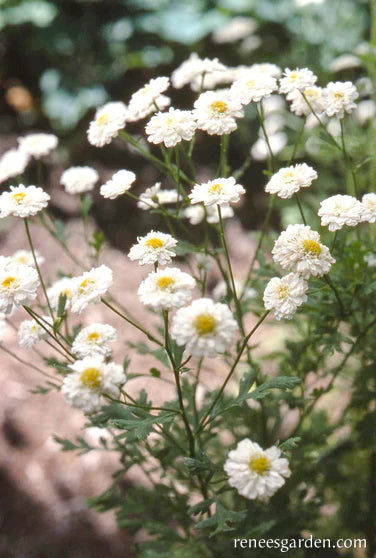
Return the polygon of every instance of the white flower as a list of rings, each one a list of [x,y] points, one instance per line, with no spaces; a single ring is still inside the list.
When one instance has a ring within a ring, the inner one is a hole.
[[[110,143],[113,138],[117,136],[119,131],[123,129],[128,118],[128,114],[127,107],[121,102],[111,102],[104,105],[97,110],[94,119],[90,124],[87,133],[89,143],[95,146],[100,147]]]
[[[175,252],[175,248],[177,244],[177,240],[170,235],[165,233],[154,231],[150,231],[146,236],[137,238],[137,244],[133,245],[128,255],[131,261],[138,260],[140,265],[151,264],[158,263],[162,265],[171,262],[171,258],[176,256]]]
[[[251,151],[252,157],[256,160],[266,160],[270,155],[269,148],[267,143],[264,137],[260,137],[252,146]],[[268,137],[271,148],[274,155],[278,154],[287,144],[287,135],[283,132],[279,132],[272,135]]]
[[[87,357],[81,360],[78,360],[69,366],[73,372],[67,375],[64,379],[61,391],[73,407],[82,409],[84,413],[91,413],[100,410],[102,395],[108,395],[115,397],[119,397],[119,387],[124,384],[126,378],[122,366],[112,363],[104,363],[103,356],[97,355],[91,357]]]
[[[351,68],[355,68],[361,66],[361,61],[359,57],[351,54],[344,54],[334,58],[327,69],[331,72],[339,72],[343,70]]]
[[[364,255],[364,261],[366,262],[369,267],[376,267],[376,255],[372,253],[366,253],[368,254]]]
[[[291,92],[288,99],[293,102],[290,107],[291,112],[292,112],[298,116],[307,116],[312,113],[311,108],[315,114],[320,114],[324,111],[325,105],[323,97],[323,88],[315,86],[311,86],[301,91],[296,90]]]
[[[7,323],[2,315],[0,318],[0,344],[3,343],[4,337],[7,330]]]
[[[39,279],[37,271],[32,267],[24,265],[18,265],[5,261],[0,264],[0,311],[8,314],[12,311],[13,307],[18,307],[23,304],[27,304],[32,300],[36,298],[37,290],[39,283]]]
[[[72,194],[77,194],[87,192],[93,190],[99,176],[96,170],[90,167],[86,166],[78,166],[76,167],[71,167],[64,171],[61,176],[60,182],[64,187],[66,192]]]
[[[215,43],[231,43],[247,37],[250,35],[252,35],[257,28],[257,22],[252,18],[239,16],[233,18],[227,23],[223,26],[217,29],[213,33],[213,39]]]
[[[156,310],[161,309],[169,310],[173,308],[179,308],[183,306],[192,299],[192,292],[195,287],[195,281],[193,277],[177,268],[163,268],[165,269],[150,273],[146,279],[141,282],[138,290],[138,294],[142,303],[152,307]]]
[[[263,73],[275,78],[279,78],[282,72],[280,67],[274,64],[270,63],[257,63],[250,66],[249,70],[253,72]]]
[[[33,216],[46,207],[47,207],[50,196],[40,188],[32,185],[27,187],[22,184],[18,186],[10,186],[10,191],[3,192],[0,196],[0,219],[10,215],[22,217],[23,218]]]
[[[329,248],[321,243],[319,232],[314,231],[308,226],[297,224],[294,225],[289,225],[286,230],[282,232],[276,241],[273,248],[272,253],[274,261],[282,266],[282,268],[300,274],[306,279],[311,275],[316,277],[320,277],[329,272],[331,265],[335,263],[334,259],[330,254]]]
[[[237,297],[242,299],[244,301],[249,300],[255,298],[258,294],[255,289],[246,287],[244,280],[234,279]],[[220,300],[226,298],[228,293],[227,285],[225,281],[221,279],[217,284],[213,290],[212,295],[215,300]]]
[[[240,79],[235,81],[231,87],[230,91],[243,105],[247,105],[251,102],[258,102],[262,99],[271,95],[271,93],[277,89],[277,82],[275,78],[263,72],[249,71],[249,73],[244,74]]]
[[[349,195],[342,195],[338,194],[330,197],[320,203],[320,208],[318,212],[318,216],[321,217],[321,226],[328,226],[329,230],[333,232],[341,229],[344,225],[351,226],[356,226],[361,221],[363,209],[361,203],[355,198]]]
[[[357,106],[354,101],[359,97],[359,95],[355,86],[352,82],[348,81],[346,82],[331,82],[323,89],[323,97],[326,115],[329,117],[335,116],[338,118],[343,118],[345,113],[351,113]]]
[[[206,211],[202,205],[197,204],[185,208],[183,212],[183,216],[189,220],[190,224],[195,225],[200,223],[205,220],[205,210],[206,212],[206,221],[210,224],[217,224],[219,221],[219,216],[218,212],[217,205],[211,205],[206,207]],[[223,206],[221,210],[222,219],[232,218],[234,214],[232,207],[228,206],[229,207]]]
[[[372,223],[376,222],[376,193],[369,193],[364,195],[363,195],[361,204],[362,206],[362,210],[361,221]]]
[[[58,143],[58,139],[55,135],[42,133],[36,133],[34,134],[30,134],[24,137],[18,138],[19,146],[19,150],[25,154],[34,158],[38,159],[49,154],[57,147]]]
[[[292,318],[299,306],[307,300],[306,292],[308,288],[307,282],[299,275],[294,273],[290,273],[282,278],[274,277],[269,281],[265,289],[263,298],[265,307],[268,310],[273,310],[274,313],[277,320],[284,318],[288,320]]]
[[[152,79],[143,87],[134,93],[131,98],[128,106],[129,114],[129,120],[134,121],[139,120],[147,116],[151,113],[166,108],[170,103],[170,99],[167,97],[161,94],[167,90],[169,86],[169,78],[165,77],[157,77],[159,78]]]
[[[212,267],[212,263],[208,255],[207,255],[203,253],[196,253],[195,256],[197,267],[201,272],[201,270],[206,271],[210,271],[211,267]]]
[[[17,250],[11,257],[11,261],[15,264],[21,264],[29,266],[35,267],[34,259],[31,251],[25,250]],[[45,259],[35,250],[35,254],[38,266],[42,265]]]
[[[114,199],[123,194],[128,190],[136,179],[136,175],[132,171],[126,170],[120,170],[113,174],[112,178],[105,183],[105,184],[101,186],[100,191],[101,195],[106,198]]]
[[[238,493],[248,499],[258,499],[266,503],[275,493],[275,492],[285,484],[285,479],[291,476],[288,459],[281,457],[281,450],[274,446],[264,450],[256,443],[247,438],[239,442],[235,450],[230,451],[224,466],[225,471],[229,477],[228,481],[231,486],[237,489]]]
[[[43,327],[34,319],[29,320],[25,320],[20,324],[18,332],[18,340],[19,346],[25,348],[29,348],[37,344],[41,340],[47,337],[47,333]],[[40,322],[47,327],[51,324],[51,317],[47,316],[41,316]]]
[[[204,357],[202,356],[214,357],[219,353],[224,353],[232,344],[234,340],[238,329],[237,324],[233,317],[232,313],[226,304],[218,303],[214,303],[211,299],[203,298],[192,302],[190,306],[179,309],[172,320],[171,335],[178,345],[185,346],[187,352],[197,357]]]
[[[317,76],[314,75],[312,71],[306,68],[300,69],[291,70],[286,68],[280,81],[280,85],[279,89],[280,93],[284,93],[289,94],[295,90],[304,91],[306,88],[311,87],[315,84],[317,80]]]
[[[51,287],[47,289],[47,295],[51,305],[53,309],[58,309],[59,300],[60,296],[65,296],[66,300],[65,309],[69,308],[73,295],[76,293],[77,289],[73,279],[68,277],[64,277],[54,283]]]
[[[239,200],[241,195],[245,193],[245,189],[241,185],[237,184],[235,178],[231,177],[229,178],[218,178],[202,184],[195,184],[189,196],[192,204],[202,203],[206,206],[214,205],[214,204],[227,207],[230,203],[237,203]]]
[[[136,206],[143,210],[149,210],[165,204],[176,203],[178,199],[178,191],[175,189],[161,189],[161,184],[162,183],[158,182],[151,187],[146,189],[140,196],[139,200]]]
[[[100,301],[100,297],[107,292],[112,283],[113,274],[111,269],[104,265],[102,265],[96,268],[93,268],[89,271],[78,277],[73,278],[74,291],[71,301],[71,308],[72,312],[80,313],[87,307],[90,302],[96,303]]]
[[[226,67],[215,58],[211,60],[207,58],[201,60],[196,53],[192,53],[189,58],[180,65],[171,75],[171,81],[174,88],[181,88],[187,84],[191,84],[196,92],[197,91],[204,87],[205,78],[215,72],[225,71]]]
[[[194,117],[191,111],[175,109],[170,107],[169,111],[164,113],[160,112],[153,116],[146,126],[145,129],[149,142],[156,144],[164,143],[167,148],[172,147],[183,140],[190,141],[194,135],[197,125]]]
[[[201,94],[195,102],[193,114],[197,121],[197,127],[202,130],[206,131],[210,135],[219,135],[228,134],[234,131],[237,127],[236,119],[245,116],[240,101],[234,98],[228,90],[220,91],[208,91]]]
[[[0,163],[0,183],[6,181],[11,178],[21,175],[25,170],[29,162],[30,158],[28,154],[23,152],[19,149],[10,149],[1,156]]]
[[[271,177],[265,188],[266,193],[277,194],[279,198],[289,199],[302,188],[310,187],[313,180],[317,179],[318,176],[316,171],[305,163],[297,164],[293,166],[282,168]]]
[[[117,335],[115,328],[108,324],[94,323],[81,330],[75,338],[72,347],[72,351],[77,357],[82,358],[89,356],[99,355],[108,356],[111,354],[111,350],[107,343],[112,341],[116,341]]]

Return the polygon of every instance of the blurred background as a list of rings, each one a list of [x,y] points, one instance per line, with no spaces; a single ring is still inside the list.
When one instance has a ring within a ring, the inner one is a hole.
[[[52,213],[64,224],[74,223],[80,212],[76,200],[61,191],[58,181],[63,170],[71,165],[88,165],[97,168],[102,184],[116,169],[129,168],[138,174],[137,188],[140,192],[159,179],[157,172],[118,140],[99,150],[86,141],[86,131],[96,107],[110,100],[127,102],[132,93],[153,77],[169,74],[194,51],[202,57],[216,57],[229,66],[270,62],[282,67],[308,67],[318,74],[320,86],[335,79],[357,81],[362,106],[355,116],[358,136],[374,111],[364,67],[370,55],[365,42],[370,39],[368,2],[360,0],[180,0],[0,0],[0,154],[17,145],[17,137],[32,131],[52,132],[60,137],[59,150],[43,164],[43,186],[52,193]],[[82,460],[61,454],[51,441],[50,433],[67,434],[78,431],[83,418],[56,400],[30,394],[35,383],[23,367],[2,353],[0,360],[0,557],[91,557],[104,551],[107,557],[131,556],[126,535],[117,533],[110,518],[99,520],[85,510],[85,500],[106,486],[106,479],[115,466],[113,462]],[[239,132],[231,143],[230,161],[234,169],[242,165],[251,147],[252,163],[241,181],[247,188],[247,202],[237,213],[242,232],[259,228],[265,213],[263,189],[266,153],[255,114],[250,110],[247,120],[239,121]],[[93,226],[103,229],[113,249],[126,250],[137,235],[154,225],[156,217],[146,212],[140,217],[126,196],[106,204],[94,194]],[[283,104],[271,103],[268,115],[274,149],[283,162],[286,147],[299,128],[299,119],[288,112]],[[335,171],[331,170],[332,153],[312,140],[306,146],[305,160],[320,166],[321,192],[334,188]],[[0,223],[0,245],[2,255],[26,247],[23,231],[13,222]],[[212,161],[217,159],[217,141],[206,138],[198,147],[203,174],[210,172]],[[173,93],[173,105],[182,108],[191,106],[196,94],[186,87]],[[39,232],[38,249],[48,261],[55,252],[56,247]],[[291,218],[292,207],[280,212],[277,204],[273,220],[276,229]],[[27,171],[28,184],[35,183],[38,170],[31,165]],[[131,273],[125,258],[120,269],[123,276]],[[142,133],[142,122],[129,127],[132,133]]]

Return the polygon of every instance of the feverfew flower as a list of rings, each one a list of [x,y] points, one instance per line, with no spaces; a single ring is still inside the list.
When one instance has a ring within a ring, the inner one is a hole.
[[[262,99],[271,95],[271,93],[277,89],[277,82],[275,78],[266,73],[251,71],[249,73],[245,73],[240,79],[235,81],[231,87],[230,91],[241,103],[243,105],[247,105],[251,102],[258,102]]]
[[[97,303],[102,295],[105,294],[112,284],[112,280],[113,274],[111,269],[104,265],[94,268],[80,276],[73,279],[73,284],[75,289],[71,301],[71,308],[72,312],[81,313],[88,305],[91,302]]]
[[[289,100],[293,102],[290,107],[291,112],[292,112],[298,116],[307,116],[312,113],[311,107],[315,114],[320,114],[324,111],[325,105],[323,97],[323,88],[316,86],[313,86],[306,88],[302,91],[295,90],[290,93]]]
[[[239,16],[233,18],[227,23],[223,26],[217,29],[213,33],[213,38],[214,42],[221,44],[222,43],[230,43],[235,42],[241,39],[246,38],[250,35],[252,35],[257,28],[257,22],[252,18]]]
[[[143,210],[149,210],[165,204],[176,203],[178,199],[178,191],[175,189],[161,189],[161,184],[162,183],[158,182],[152,186],[153,187],[148,188],[141,194],[137,203],[137,207]]]
[[[173,308],[179,308],[183,306],[192,299],[192,292],[195,287],[195,281],[193,277],[177,268],[163,268],[165,269],[150,273],[146,279],[142,281],[138,290],[138,294],[142,303],[146,305],[150,306],[156,310],[160,309],[169,310]]]
[[[205,214],[206,216],[206,221],[210,224],[217,224],[219,221],[219,217],[217,205],[206,206],[206,210],[201,204],[199,204],[186,207],[183,212],[183,216],[188,219],[191,225],[196,225],[200,223],[205,220]],[[229,206],[225,206],[221,208],[221,213],[222,219],[232,218],[234,214],[233,208]]]
[[[338,194],[330,197],[320,203],[320,208],[318,212],[318,216],[321,217],[321,226],[328,226],[329,230],[333,232],[341,229],[344,225],[351,226],[356,226],[362,219],[363,208],[361,203],[355,198],[349,195],[342,195]]]
[[[47,333],[43,327],[35,320],[31,319],[32,320],[24,320],[20,325],[18,331],[18,342],[20,347],[26,348],[30,348],[35,345],[41,340],[47,337]],[[51,326],[51,318],[48,316],[41,316],[40,322],[47,326],[48,323]],[[47,324],[44,324],[45,321]]]
[[[113,138],[117,136],[119,131],[124,128],[128,115],[127,107],[121,102],[111,102],[104,105],[97,110],[94,119],[90,124],[87,133],[89,143],[95,146],[100,147],[110,143]]]
[[[56,309],[58,308],[59,300],[60,296],[66,296],[66,302],[65,309],[69,308],[73,296],[76,292],[77,288],[73,278],[68,277],[64,277],[56,281],[51,287],[47,289],[47,295],[51,304],[52,308]]]
[[[105,183],[105,184],[101,186],[100,191],[101,195],[106,198],[114,199],[123,194],[132,187],[131,186],[136,179],[136,175],[132,171],[126,170],[120,170],[113,174],[112,178]]]
[[[10,149],[1,156],[0,163],[0,183],[5,181],[11,178],[21,175],[25,170],[27,166],[30,159],[30,156],[19,149]]]
[[[167,90],[169,86],[169,78],[165,77],[157,77],[159,78],[152,79],[143,87],[134,93],[131,98],[128,106],[129,114],[129,121],[135,121],[141,119],[147,116],[151,113],[166,108],[170,103],[170,99],[167,97],[161,94]]]
[[[29,266],[35,267],[34,259],[31,251],[25,250],[17,250],[11,257],[12,263],[17,264],[21,264]],[[45,259],[40,255],[38,251],[35,251],[35,254],[38,266],[42,265]]]
[[[171,258],[176,256],[175,249],[178,241],[169,234],[155,231],[151,231],[145,237],[138,237],[137,244],[133,245],[128,255],[131,261],[138,260],[140,265],[151,264],[158,263],[162,265],[171,262]]]
[[[296,90],[303,91],[307,88],[313,86],[317,80],[317,76],[314,75],[312,71],[306,68],[300,69],[291,70],[286,68],[280,81],[279,92],[289,94]]]
[[[242,106],[239,100],[234,98],[228,90],[222,90],[218,91],[208,91],[201,94],[195,102],[193,113],[194,117],[197,121],[197,127],[202,130],[206,131],[210,135],[219,135],[228,134],[234,131],[237,127],[236,118],[240,118],[244,116]]]
[[[192,204],[202,203],[206,206],[214,205],[214,204],[227,207],[230,203],[237,203],[239,200],[241,195],[245,193],[245,189],[241,185],[237,184],[235,178],[231,177],[229,178],[218,178],[202,184],[196,184],[189,196]]]
[[[36,215],[38,212],[47,207],[50,196],[41,188],[32,185],[27,187],[22,184],[18,186],[10,186],[10,191],[3,192],[0,196],[0,219],[11,215],[24,218]]]
[[[275,492],[285,484],[285,479],[291,476],[288,459],[281,457],[281,450],[274,445],[266,450],[264,450],[257,444],[246,438],[239,442],[235,450],[230,451],[224,466],[225,471],[229,477],[228,481],[231,486],[237,489],[238,493],[248,499],[258,499],[266,503],[273,496]]]
[[[31,156],[37,159],[50,154],[58,145],[58,138],[52,134],[36,133],[34,134],[30,134],[24,137],[18,138],[19,146],[19,150],[26,155]]]
[[[214,303],[211,299],[203,298],[192,302],[190,306],[179,309],[172,320],[171,335],[178,345],[185,346],[187,352],[196,357],[204,357],[202,356],[215,357],[219,353],[224,353],[232,344],[234,340],[238,329],[237,324],[233,317],[232,313],[226,304],[218,303]]]
[[[277,194],[278,197],[285,199],[289,199],[302,188],[310,187],[313,180],[317,179],[318,176],[316,171],[305,163],[287,167],[281,169],[271,177],[265,188],[266,193]]]
[[[72,372],[65,377],[63,383],[61,390],[64,395],[72,406],[76,408],[82,409],[84,413],[88,414],[99,410],[101,406],[101,400],[103,395],[109,395],[115,398],[119,396],[119,387],[124,384],[126,377],[123,370],[123,367],[114,363],[105,363],[102,355],[89,356],[70,365]]]
[[[276,241],[273,248],[272,253],[274,261],[282,266],[282,268],[300,274],[306,279],[311,275],[315,277],[320,277],[329,272],[331,265],[335,263],[334,259],[330,254],[329,248],[321,243],[319,233],[313,230],[308,226],[298,224],[293,225],[289,225],[286,230],[282,232]]]
[[[12,311],[13,307],[18,307],[23,304],[27,304],[32,300],[36,298],[37,290],[39,283],[39,279],[37,271],[32,267],[24,265],[18,265],[4,261],[0,267],[0,311],[8,314]]]
[[[160,112],[153,116],[146,126],[145,130],[148,137],[148,141],[154,144],[164,143],[167,148],[172,147],[183,140],[190,141],[194,135],[197,125],[192,112],[187,110],[181,110],[170,107],[169,111],[164,113]]]
[[[292,318],[299,306],[307,300],[306,292],[308,288],[308,283],[299,275],[294,273],[290,273],[282,278],[274,277],[269,281],[265,289],[263,298],[265,307],[268,310],[273,310],[274,313],[277,320],[284,318],[288,320]]]
[[[117,335],[115,328],[108,324],[94,323],[82,329],[75,338],[72,347],[72,351],[77,357],[82,358],[89,356],[99,355],[108,356],[111,354],[111,350],[107,343],[109,342],[116,341]]]
[[[280,67],[274,64],[270,63],[256,63],[250,66],[249,65],[249,70],[254,72],[267,74],[270,76],[275,78],[279,78],[282,72]]]
[[[373,223],[376,221],[376,193],[370,193],[366,194],[362,197],[362,201],[361,203],[362,207],[362,211],[361,220],[366,222]]]
[[[328,117],[336,116],[338,118],[343,118],[345,113],[351,113],[357,106],[354,101],[359,97],[359,95],[355,86],[352,82],[349,81],[345,82],[329,82],[323,91],[323,99],[325,108],[325,112]]]
[[[171,75],[171,81],[174,88],[181,88],[187,84],[191,84],[192,88],[196,91],[204,87],[205,78],[215,72],[221,72],[226,70],[226,66],[219,62],[218,58],[210,59],[206,58],[201,60],[196,53],[192,53],[189,58],[180,65]]]
[[[86,166],[78,166],[76,167],[71,167],[64,171],[60,178],[60,182],[64,187],[66,192],[72,194],[77,194],[87,192],[93,190],[99,176],[96,170],[90,167]]]

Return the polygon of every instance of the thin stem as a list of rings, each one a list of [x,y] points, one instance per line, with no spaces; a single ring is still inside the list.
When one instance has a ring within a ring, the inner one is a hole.
[[[24,220],[26,232],[28,240],[32,254],[35,266],[39,277],[44,294],[48,307],[53,323],[54,321],[54,316],[52,308],[49,299],[44,281],[38,264],[34,248],[33,242],[31,236],[29,227],[28,218],[25,218]]]
[[[32,369],[36,371],[44,376],[50,380],[52,380],[56,381],[55,377],[50,375],[43,370],[36,366],[30,362],[24,360],[8,349],[2,344],[0,344],[0,349],[2,350],[23,365]]]
[[[357,179],[356,175],[351,159],[348,154],[346,147],[345,140],[345,133],[343,119],[342,117],[340,120],[341,133],[341,137],[342,149],[346,168],[351,170],[350,171],[352,176],[353,181],[354,195],[356,198],[358,191]]]
[[[337,289],[336,288],[328,275],[324,275],[323,278],[325,282],[326,282],[333,292],[335,296],[340,307],[341,314],[344,316],[345,314],[345,310],[344,306]]]
[[[228,174],[228,153],[229,135],[223,135],[221,136],[220,145],[220,158],[218,167],[217,176],[221,176],[222,177],[227,178]]]
[[[304,225],[308,225],[307,224],[303,210],[299,197],[298,193],[295,193],[294,197],[295,197],[300,213],[303,221]]]
[[[259,119],[260,125],[262,129],[264,137],[265,140],[268,148],[269,153],[268,162],[268,170],[273,173],[273,161],[275,157],[270,142],[265,126],[265,118],[263,105],[261,100],[258,106],[256,103],[256,108]]]
[[[45,324],[43,319],[30,308],[24,305],[23,306],[23,307],[28,314],[32,317],[45,332],[59,345],[72,360],[75,360],[75,356],[66,348],[62,342],[60,342],[58,338],[52,333],[51,332]],[[48,325],[49,327],[53,327],[49,324]],[[67,358],[67,356],[64,357]]]

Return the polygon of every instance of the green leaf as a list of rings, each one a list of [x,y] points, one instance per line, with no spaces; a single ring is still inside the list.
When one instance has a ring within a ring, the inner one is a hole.
[[[57,314],[58,318],[62,318],[65,310],[67,298],[68,297],[64,294],[60,294],[59,296],[58,303],[58,307]]]
[[[119,439],[125,437],[128,441],[145,440],[152,431],[155,424],[168,424],[172,422],[176,416],[176,413],[164,412],[157,415],[152,415],[140,409],[131,409],[133,410],[126,409],[124,414],[128,414],[129,418],[123,419],[116,419],[111,421],[114,426],[127,432],[118,436]]]
[[[93,202],[92,196],[89,194],[85,194],[87,195],[82,196],[81,201],[81,211],[84,218],[86,218],[92,206]]]
[[[200,529],[207,528],[215,528],[209,535],[210,538],[218,534],[235,530],[238,524],[244,521],[247,514],[246,510],[236,512],[227,509],[215,498],[216,506],[216,510],[214,515],[210,518],[204,520],[196,524],[196,528]]]
[[[61,446],[61,450],[65,452],[70,451],[79,451],[81,456],[82,455],[96,448],[90,446],[82,437],[77,437],[75,443],[65,438],[57,437],[59,436],[54,436],[54,440]]]
[[[93,247],[96,253],[99,254],[105,240],[105,236],[104,235],[100,230],[97,230],[92,233],[92,240],[88,242],[90,246]]]
[[[179,256],[184,256],[192,253],[201,251],[200,247],[198,247],[186,241],[180,240],[176,248],[176,254]]]

